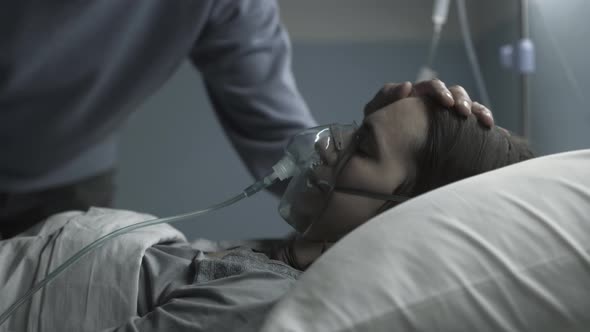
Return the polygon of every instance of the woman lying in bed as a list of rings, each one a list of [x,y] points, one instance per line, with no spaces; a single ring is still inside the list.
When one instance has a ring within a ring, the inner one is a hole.
[[[465,118],[451,111],[442,109],[426,98],[409,97],[377,109],[367,109],[362,124],[358,130],[345,134],[342,139],[348,147],[338,151],[332,143],[328,149],[318,147],[322,165],[314,168],[308,176],[316,187],[299,193],[291,202],[289,215],[286,219],[303,235],[295,239],[277,254],[280,259],[300,269],[305,269],[326,247],[369,219],[407,199],[456,181],[531,158],[533,154],[524,140],[498,127],[484,128],[473,114]],[[321,183],[334,183],[323,188]],[[325,146],[323,141],[317,141],[318,145]]]
[[[459,87],[451,88],[452,96],[439,80],[412,86],[408,84],[385,86],[366,107],[363,123],[358,130],[342,136],[343,149],[339,152],[324,148],[321,153],[322,163],[315,170],[318,185],[292,199],[290,221],[304,226],[300,235],[281,241],[263,243],[259,245],[215,250],[188,244],[166,228],[154,229],[161,235],[153,245],[126,235],[111,242],[48,285],[42,298],[13,317],[3,328],[18,330],[46,330],[70,328],[96,330],[112,327],[109,331],[254,331],[259,329],[268,311],[289,288],[301,272],[335,241],[379,213],[399,203],[397,199],[373,198],[379,194],[412,197],[454,181],[530,158],[531,154],[524,142],[493,125],[490,112],[478,103],[471,104],[466,93]],[[54,254],[55,248],[69,248],[56,242],[82,228],[85,235],[90,231],[83,225],[118,225],[122,219],[135,218],[132,213],[107,210],[92,210],[85,214],[64,214],[53,218],[63,219],[64,226],[50,235],[30,238],[40,250],[35,255],[41,260]],[[7,305],[31,285],[25,281],[23,289],[8,295],[10,282],[19,283],[8,274],[22,266],[9,262],[4,274],[0,273],[0,294]],[[28,238],[0,241],[0,260],[17,257]],[[2,253],[6,248],[15,250],[10,255]],[[34,275],[45,268],[38,263],[39,271],[24,275]],[[136,299],[128,299],[126,294],[137,294]],[[331,188],[325,188],[324,183],[332,183]],[[145,249],[126,250],[132,246]],[[458,105],[446,111],[455,101]],[[145,233],[145,238],[156,235]]]

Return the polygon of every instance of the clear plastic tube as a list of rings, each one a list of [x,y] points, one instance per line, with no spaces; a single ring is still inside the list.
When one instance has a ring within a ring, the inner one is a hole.
[[[421,67],[415,82],[419,82],[436,78],[438,74],[433,69],[433,64],[439,44],[443,26],[446,22],[448,17],[448,12],[450,4],[450,0],[435,0],[432,16],[433,29],[433,33],[425,65]]]
[[[433,64],[436,54],[440,40],[441,34],[441,30],[439,29],[440,30],[435,30],[433,34],[430,46],[427,60],[426,65],[427,68],[432,68]]]
[[[546,37],[557,56],[557,59],[569,84],[580,103],[580,107],[575,107],[573,108],[582,111],[586,108],[581,105],[588,105],[582,86],[577,78],[572,67],[568,63],[567,59],[562,47],[560,47],[557,39],[553,32],[549,27],[542,9],[540,5],[536,2],[532,2],[531,8],[536,11],[536,17],[540,23],[540,25],[544,31],[543,33]]]
[[[442,26],[446,23],[448,16],[448,12],[450,5],[450,0],[435,0],[433,10],[432,19],[434,26],[434,31],[440,33]]]
[[[470,63],[476,83],[481,100],[486,107],[492,109],[492,107],[481,70],[473,44],[468,21],[465,0],[457,0],[457,7],[460,26],[468,59]]]
[[[31,288],[0,315],[0,326],[22,305],[28,301],[35,293],[41,289],[75,263],[91,251],[102,245],[107,241],[116,237],[138,229],[164,223],[171,223],[188,218],[201,216],[213,211],[226,207],[254,194],[276,182],[279,178],[275,171],[272,174],[256,182],[237,195],[227,200],[204,209],[175,216],[150,220],[126,226],[116,230],[101,237],[80,250],[50,273],[42,280]]]

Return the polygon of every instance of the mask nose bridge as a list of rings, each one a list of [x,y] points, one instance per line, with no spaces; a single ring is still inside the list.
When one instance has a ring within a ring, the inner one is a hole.
[[[333,146],[338,147],[337,152],[337,160],[335,164],[334,175],[333,182],[338,178],[348,162],[352,155],[354,151],[355,145],[355,139],[358,126],[354,123],[346,126],[335,126],[335,128],[331,128],[332,134],[335,142]]]
[[[318,156],[320,160],[324,161],[324,162],[329,165],[336,163],[338,153],[334,153],[336,149],[334,139],[330,135],[328,136],[321,137],[315,141],[314,145],[314,149]]]
[[[334,125],[330,125],[330,131],[331,131],[334,142],[334,144],[336,151],[341,152],[344,148],[344,144],[343,131],[340,126]]]
[[[315,150],[320,155],[320,159],[325,161],[329,165],[337,165],[342,157],[346,153],[349,146],[353,141],[354,134],[356,131],[356,123],[350,125],[332,124],[326,126],[328,135],[322,137],[315,142]]]
[[[348,144],[352,142],[353,135],[354,135],[358,127],[356,123],[345,126],[337,125],[333,125],[335,124],[330,125],[330,131],[332,135],[333,140],[336,151],[341,152],[345,150]]]

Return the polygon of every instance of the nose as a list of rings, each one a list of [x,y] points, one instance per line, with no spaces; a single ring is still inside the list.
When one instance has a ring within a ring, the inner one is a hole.
[[[334,145],[338,153],[338,159],[348,159],[354,148],[356,131],[356,126],[345,126],[347,127],[334,128],[337,130],[333,130]]]
[[[356,127],[344,128],[333,126],[330,131],[330,135],[328,135],[321,137],[316,141],[314,146],[319,155],[321,160],[327,165],[334,166],[338,163],[339,158],[345,154],[350,148],[353,143],[356,132]]]
[[[315,142],[314,147],[323,163],[330,166],[335,165],[338,159],[338,154],[334,144],[333,139],[330,134],[330,136],[322,137]]]

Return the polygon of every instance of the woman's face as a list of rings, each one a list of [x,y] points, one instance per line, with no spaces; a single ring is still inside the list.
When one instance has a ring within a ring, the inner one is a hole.
[[[362,124],[356,133],[344,138],[345,144],[351,144],[350,159],[344,164],[338,165],[341,169],[340,174],[336,171],[340,154],[334,149],[319,149],[323,164],[315,168],[312,176],[316,179],[315,184],[324,181],[334,183],[336,187],[349,188],[376,193],[391,194],[415,169],[414,153],[425,143],[428,127],[427,106],[420,98],[406,98],[365,116]],[[330,196],[317,187],[294,199],[293,212],[303,218],[312,218],[312,223],[303,236],[309,240],[319,240],[335,241],[372,217],[385,202],[380,200],[333,191]]]

